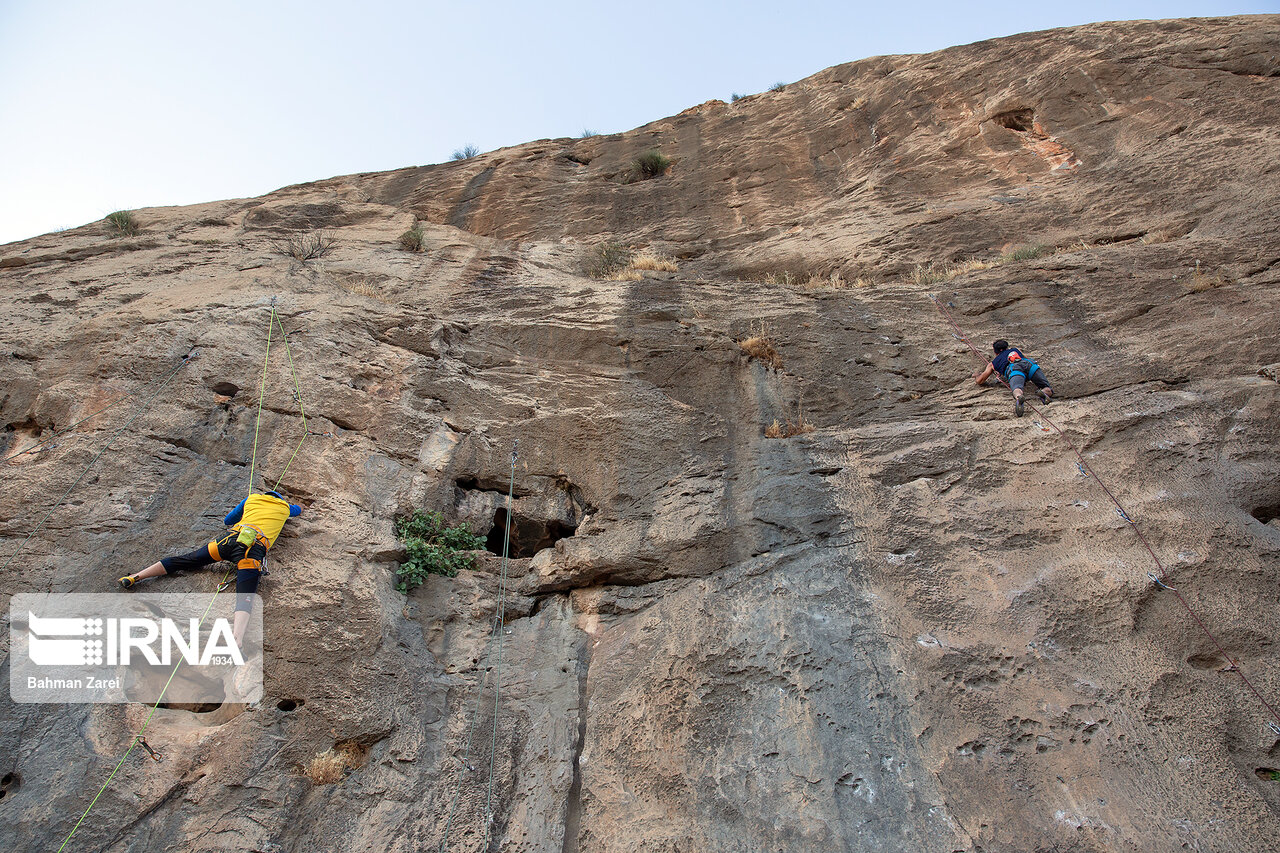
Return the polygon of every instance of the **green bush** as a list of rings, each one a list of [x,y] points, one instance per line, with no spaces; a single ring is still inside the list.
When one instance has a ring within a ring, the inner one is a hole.
[[[633,171],[640,179],[644,180],[660,176],[668,169],[672,161],[655,148],[642,154],[633,161]]]
[[[744,95],[735,92],[731,94],[731,99],[730,103],[735,103],[745,97]]]
[[[118,210],[107,215],[105,219],[110,229],[120,236],[135,236],[142,230],[133,212],[128,210]]]
[[[422,252],[425,247],[425,235],[420,224],[415,224],[412,228],[407,230],[399,236],[399,244],[403,250],[413,252]]]
[[[465,523],[447,527],[440,513],[416,511],[412,515],[395,519],[395,533],[404,545],[408,558],[397,567],[397,590],[406,593],[424,582],[430,573],[453,577],[462,569],[470,569],[474,563],[474,556],[470,552],[484,547],[485,539],[471,532]]]
[[[769,91],[780,91],[784,89],[787,83],[779,81],[769,87]]]
[[[590,129],[584,128],[578,138],[584,139],[591,138],[596,136],[599,134],[595,131]]]

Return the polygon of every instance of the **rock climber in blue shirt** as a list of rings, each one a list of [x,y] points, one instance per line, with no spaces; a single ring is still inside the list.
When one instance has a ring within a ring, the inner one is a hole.
[[[189,553],[164,558],[136,574],[119,578],[119,585],[127,589],[134,587],[141,580],[166,575],[178,575],[182,570],[196,569],[223,561],[235,564],[237,603],[233,631],[237,644],[241,640],[252,608],[252,596],[257,590],[267,552],[274,544],[286,522],[291,518],[301,515],[302,507],[289,503],[278,491],[269,491],[264,494],[250,494],[224,518],[224,524],[232,527],[227,534]]]
[[[993,373],[1004,377],[1014,396],[1016,416],[1021,417],[1024,412],[1024,388],[1028,379],[1036,386],[1038,396],[1045,405],[1052,399],[1053,391],[1044,373],[1035,362],[1024,354],[1019,348],[1011,347],[1006,340],[1000,339],[993,342],[994,358],[983,371],[974,374],[975,382],[981,386]]]

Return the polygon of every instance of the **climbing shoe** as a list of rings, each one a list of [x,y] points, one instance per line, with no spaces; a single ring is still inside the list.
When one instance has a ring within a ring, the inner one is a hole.
[[[1022,417],[1025,410],[1025,400],[1020,396],[1015,398],[1015,415],[1018,417]]]
[[[118,583],[122,588],[127,589],[132,588],[136,583],[138,579],[134,576],[125,576],[118,579]]]
[[[1037,393],[1040,400],[1043,404],[1047,405],[1051,402],[1051,398],[1048,393],[1040,389]]]

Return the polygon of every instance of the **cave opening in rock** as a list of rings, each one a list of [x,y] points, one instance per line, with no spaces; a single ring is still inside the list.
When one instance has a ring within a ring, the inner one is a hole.
[[[282,698],[277,704],[277,709],[283,712],[291,712],[305,704],[305,699],[300,699]]]
[[[517,512],[512,515],[509,555],[514,558],[532,557],[539,551],[551,547],[561,539],[576,534],[576,527],[556,519],[541,521],[526,517]],[[505,529],[507,522],[507,510],[499,507],[495,512],[493,525],[486,539],[486,550],[500,556],[503,552]]]
[[[1030,132],[1034,127],[1034,113],[1032,109],[1025,108],[1004,112],[993,116],[993,121],[1005,128],[1021,133]]]
[[[229,397],[235,397],[241,388],[230,382],[219,382],[211,386],[211,390],[216,394]]]
[[[1255,508],[1250,514],[1261,523],[1267,524],[1275,520],[1280,517],[1280,505],[1272,505]]]
[[[212,713],[222,707],[222,703],[216,703],[212,702],[202,703],[160,702],[158,707],[167,709],[182,710],[199,714]]]

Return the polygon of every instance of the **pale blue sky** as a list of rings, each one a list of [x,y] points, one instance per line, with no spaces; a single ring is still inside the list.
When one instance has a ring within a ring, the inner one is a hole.
[[[402,2],[398,0],[241,2],[0,0],[0,243],[94,220],[113,210],[259,195],[281,186],[343,174],[438,162],[469,142],[485,150],[545,137],[622,131],[711,99],[762,91],[776,81],[794,81],[831,65],[875,55],[923,52],[991,37],[1102,20],[1222,15],[1280,11],[1280,2],[1077,2],[1072,4],[923,2],[675,2],[647,0],[614,3]]]

